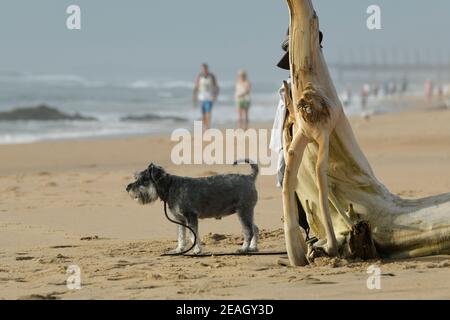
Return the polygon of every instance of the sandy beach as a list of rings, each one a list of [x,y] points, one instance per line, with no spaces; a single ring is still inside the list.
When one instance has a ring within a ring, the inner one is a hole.
[[[349,261],[341,259],[318,259],[315,264],[300,268],[293,268],[282,265],[277,256],[227,256],[198,258],[184,257],[160,257],[161,253],[176,246],[176,227],[165,219],[161,202],[141,207],[126,194],[125,189],[135,171],[143,170],[150,162],[158,163],[174,174],[200,176],[226,172],[249,172],[248,166],[175,166],[169,161],[172,144],[167,136],[152,136],[120,139],[59,141],[0,146],[0,298],[9,299],[323,299],[450,299],[450,255],[399,261]],[[378,178],[393,192],[404,197],[420,197],[450,192],[450,110],[418,110],[374,116],[369,119],[355,118],[351,120],[354,131]],[[261,230],[260,251],[284,251],[280,189],[276,188],[274,176],[259,176],[257,183],[259,198],[255,219]],[[205,252],[234,252],[242,242],[240,226],[236,215],[220,220],[200,221],[200,230]],[[367,269],[371,264],[381,267],[381,290],[367,290]],[[66,289],[67,269],[72,264],[81,268],[81,290]]]

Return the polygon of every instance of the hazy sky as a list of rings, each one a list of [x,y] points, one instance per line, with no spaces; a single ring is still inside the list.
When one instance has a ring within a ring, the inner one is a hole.
[[[246,68],[253,77],[269,78],[284,76],[284,72],[276,69],[274,65],[281,54],[280,43],[284,36],[288,23],[288,11],[285,1],[280,0],[49,0],[2,0],[0,15],[0,71],[20,71],[46,73],[69,73],[86,75],[90,77],[166,77],[186,79],[195,75],[201,62],[206,61],[219,77],[231,79],[238,68]],[[448,33],[450,29],[450,0],[314,0],[314,4],[319,15],[322,30],[325,34],[324,51],[329,61],[334,61],[341,55],[353,52],[355,56],[361,51],[368,57],[371,50],[389,49],[399,53],[420,48],[423,57],[432,56],[450,52],[450,43]],[[371,4],[379,4],[382,9],[382,31],[369,31],[366,27],[366,9]],[[69,4],[79,4],[82,14],[82,31],[68,31],[65,24],[67,16],[66,9]]]

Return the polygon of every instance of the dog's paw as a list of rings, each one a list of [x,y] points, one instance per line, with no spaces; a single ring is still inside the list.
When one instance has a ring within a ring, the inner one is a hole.
[[[168,251],[168,254],[178,254],[184,251],[186,249],[182,247],[178,247],[172,250]]]
[[[200,247],[195,247],[193,250],[193,254],[197,255],[201,254],[202,250],[202,248]]]
[[[249,247],[245,248],[241,248],[236,251],[237,254],[246,254],[250,252],[255,252],[254,249],[252,249]]]

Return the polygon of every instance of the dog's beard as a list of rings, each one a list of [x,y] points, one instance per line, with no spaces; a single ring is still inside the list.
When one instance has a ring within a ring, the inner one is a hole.
[[[132,198],[138,202],[143,205],[148,204],[157,200],[158,196],[155,187],[151,184],[148,186],[139,186],[138,188],[130,190],[129,194]]]

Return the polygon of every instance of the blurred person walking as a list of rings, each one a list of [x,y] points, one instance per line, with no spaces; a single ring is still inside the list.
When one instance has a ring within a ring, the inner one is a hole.
[[[446,98],[446,107],[449,108],[450,108],[450,85],[447,85]]]
[[[368,84],[364,84],[361,90],[360,99],[361,97],[361,108],[363,112],[365,112],[367,107],[368,100],[370,93],[370,85]]]
[[[433,98],[434,85],[432,81],[431,80],[427,80],[425,83],[424,87],[425,95],[428,101],[428,103],[431,103]]]
[[[213,105],[217,100],[219,93],[219,87],[217,83],[216,78],[213,74],[209,72],[209,66],[204,62],[201,66],[201,73],[196,77],[195,84],[193,94],[193,100],[194,106],[197,102],[200,102],[202,113],[203,130],[208,130],[211,126],[211,116]]]
[[[249,110],[251,103],[251,95],[250,97],[251,89],[251,84],[248,79],[247,74],[245,70],[239,70],[238,76],[235,87],[235,96],[238,114],[238,125],[240,129],[246,130],[248,129],[249,121]]]
[[[343,92],[341,97],[344,107],[349,107],[351,103],[352,99],[352,95],[351,86],[347,86]]]

